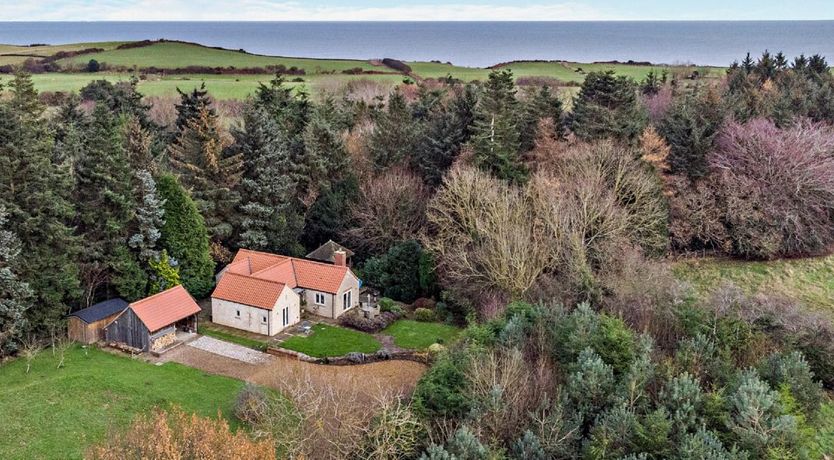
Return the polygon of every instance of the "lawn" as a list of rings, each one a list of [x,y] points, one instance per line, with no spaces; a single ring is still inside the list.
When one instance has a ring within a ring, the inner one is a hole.
[[[240,345],[264,352],[268,346],[267,341],[254,339],[241,335],[222,330],[203,323],[204,324],[198,326],[198,333],[204,335]]]
[[[311,336],[294,336],[281,343],[280,347],[300,352],[313,357],[331,357],[342,356],[350,352],[373,353],[381,349],[381,344],[371,335],[361,332],[339,327],[322,324],[313,325]]]
[[[80,458],[88,445],[100,441],[109,429],[128,425],[135,415],[157,406],[179,405],[186,410],[209,416],[216,416],[219,411],[236,426],[231,414],[234,400],[244,382],[224,377],[209,375],[197,370],[170,362],[159,366],[92,348],[85,353],[81,347],[75,347],[68,352],[64,369],[55,369],[57,361],[47,349],[34,361],[31,373],[25,374],[25,363],[22,358],[0,366],[0,458]]]
[[[677,277],[690,283],[697,293],[704,295],[727,280],[750,293],[760,292],[777,293],[800,300],[810,308],[834,313],[834,256],[770,261],[743,261],[714,258],[685,259],[674,264],[673,271]]]
[[[419,350],[425,349],[435,343],[447,344],[455,339],[460,332],[459,328],[447,324],[428,322],[420,322],[412,320],[398,320],[382,331],[381,334],[393,336],[395,345],[401,348]]]

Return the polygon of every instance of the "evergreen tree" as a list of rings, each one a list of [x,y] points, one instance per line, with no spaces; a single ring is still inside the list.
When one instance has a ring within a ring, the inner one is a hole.
[[[150,267],[151,269],[149,295],[161,292],[175,286],[182,284],[180,276],[177,262],[167,254],[167,250],[163,249],[156,258],[150,261]]]
[[[261,83],[255,93],[253,103],[258,107],[265,110],[279,126],[285,138],[288,150],[293,161],[293,165],[298,168],[300,174],[304,174],[307,163],[304,156],[304,141],[302,136],[310,115],[311,105],[305,92],[293,94],[293,88],[286,84],[283,76],[277,75],[268,85]]]
[[[526,152],[532,150],[535,145],[535,140],[542,133],[539,133],[539,122],[543,119],[549,119],[555,131],[547,134],[552,137],[562,137],[561,127],[562,121],[562,104],[558,97],[551,92],[549,86],[543,86],[539,91],[535,93],[525,105],[521,125],[521,151]]]
[[[184,92],[177,88],[177,91],[180,97],[180,102],[176,106],[177,114],[176,125],[177,131],[182,131],[186,129],[191,121],[200,117],[203,111],[208,111],[211,117],[216,117],[216,112],[212,106],[212,102],[205,87],[204,81],[199,88],[195,88],[190,92]]]
[[[59,109],[59,111],[53,122],[53,136],[54,147],[53,162],[70,171],[74,168],[74,164],[77,159],[79,153],[83,148],[83,136],[86,129],[87,118],[79,111],[78,102],[78,98],[74,95],[70,95],[64,100]]]
[[[192,199],[173,175],[165,174],[157,179],[157,188],[159,196],[164,201],[165,221],[161,233],[161,245],[174,260],[185,288],[195,297],[200,298],[207,296],[213,287],[214,263],[211,258],[208,235],[204,221]]]
[[[241,185],[240,218],[238,227],[238,241],[240,246],[251,249],[294,254],[300,252],[297,246],[297,238],[303,224],[303,217],[299,215],[297,203],[295,199],[296,185],[287,167],[290,161],[288,149],[280,127],[264,110],[254,106],[249,106],[244,114],[242,127],[233,132],[236,141],[233,148],[243,157],[244,169]]]
[[[215,246],[215,260],[223,260],[232,234],[231,222],[234,210],[239,200],[238,186],[243,170],[243,157],[238,153],[226,151],[231,142],[222,131],[216,115],[204,106],[195,117],[189,120],[175,142],[169,146],[169,160],[173,170],[179,174],[183,184],[189,189],[204,219]]]
[[[75,262],[78,252],[78,242],[68,224],[73,215],[73,209],[68,195],[72,188],[71,172],[53,161],[53,148],[44,124],[40,120],[42,108],[28,76],[20,73],[11,83],[12,101],[0,104],[0,205],[7,211],[7,227],[14,230],[20,242],[22,254],[26,254],[26,263],[20,265],[17,274],[20,280],[27,283],[36,295],[26,315],[30,328],[40,331],[46,330],[48,324],[56,324],[63,319],[69,309],[68,304],[77,299],[79,292],[78,270]]]
[[[372,134],[368,144],[371,160],[375,169],[381,171],[407,160],[413,152],[418,132],[407,103],[404,97],[399,91],[394,91],[389,98],[386,110],[379,114]]]
[[[477,117],[473,128],[472,143],[476,164],[481,168],[492,173],[497,177],[515,183],[522,182],[526,177],[527,172],[520,158],[520,150],[521,146],[519,120],[519,104],[516,98],[516,91],[511,70],[496,71],[490,73],[476,111]]]
[[[323,112],[315,110],[305,128],[303,134],[306,162],[309,166],[305,175],[298,175],[299,189],[301,200],[306,206],[311,205],[319,194],[330,189],[332,183],[340,180],[344,177],[349,166],[348,155],[340,134],[333,127]]]
[[[17,274],[21,245],[16,235],[10,231],[6,230],[6,210],[0,205],[0,357],[4,357],[15,350],[16,342],[26,328],[26,311],[31,308],[33,294],[27,283],[19,279]]]
[[[744,58],[741,63],[741,67],[745,74],[749,74],[755,69],[755,64],[752,57],[749,51]]]
[[[663,84],[657,73],[654,69],[651,69],[643,80],[640,85],[640,90],[642,94],[647,95],[656,95],[660,90]]]
[[[160,200],[157,194],[156,184],[150,173],[146,170],[139,170],[136,175],[139,185],[136,201],[137,205],[135,214],[136,226],[136,231],[128,240],[129,246],[138,251],[139,260],[146,264],[160,256],[157,244],[161,236],[160,228],[164,225],[164,201]]]
[[[350,225],[350,207],[359,200],[359,183],[355,176],[351,174],[345,178],[335,183],[327,190],[321,194],[306,215],[304,230],[301,236],[302,242],[308,250],[312,250],[329,240],[338,240],[343,233]]]
[[[141,122],[136,117],[130,117],[124,125],[124,147],[126,151],[128,160],[133,170],[145,170],[149,172],[155,172],[157,168],[152,152],[152,147],[153,139],[149,132],[143,128]]]
[[[684,96],[677,100],[660,124],[659,131],[669,145],[670,151],[668,158],[670,169],[673,174],[683,174],[692,179],[697,179],[706,175],[708,171],[706,156],[713,147],[715,139],[724,121],[725,116],[717,94],[713,91],[707,90],[702,92],[695,92]]]
[[[126,248],[129,227],[134,215],[135,203],[131,188],[133,179],[124,149],[119,122],[104,105],[97,105],[85,136],[83,147],[75,168],[77,182],[74,199],[77,204],[76,228],[83,241],[84,250],[80,257],[86,304],[91,304],[97,296],[97,291],[121,273],[126,274],[136,272],[136,262]],[[129,291],[127,297],[135,296],[136,290],[130,286]],[[126,287],[125,277],[123,275],[121,286]]]
[[[148,113],[151,106],[143,102],[143,95],[138,92],[139,79],[134,76],[130,80],[113,83],[106,80],[98,80],[91,82],[80,90],[81,98],[86,101],[95,101],[97,105],[104,104],[113,114],[136,119],[144,129],[155,131],[157,128],[150,120]]]
[[[575,134],[583,140],[590,140],[601,139],[610,137],[623,142],[630,143],[636,142],[646,123],[646,116],[639,102],[636,85],[632,80],[623,76],[615,76],[612,70],[604,72],[593,72],[587,75],[578,95],[575,100],[571,122],[571,126]]]

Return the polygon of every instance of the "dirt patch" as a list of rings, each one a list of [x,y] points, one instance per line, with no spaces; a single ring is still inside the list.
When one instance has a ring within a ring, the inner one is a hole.
[[[263,364],[250,364],[195,348],[186,346],[172,350],[156,361],[163,362],[171,361],[202,370],[208,373],[222,375],[278,389],[287,382],[298,378],[302,375],[311,383],[318,386],[342,385],[349,381],[355,391],[365,397],[372,397],[382,388],[401,395],[410,394],[427,367],[417,362],[393,360],[361,365],[345,366],[333,366],[313,364],[278,356],[270,356]]]

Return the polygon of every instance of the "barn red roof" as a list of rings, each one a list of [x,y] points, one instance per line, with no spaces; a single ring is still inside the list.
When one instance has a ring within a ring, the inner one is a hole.
[[[181,284],[167,290],[130,304],[131,308],[139,319],[143,322],[150,332],[154,332],[175,322],[200,312],[200,308],[191,296]]]
[[[350,268],[250,250],[240,249],[236,255],[232,263],[228,265],[211,297],[264,308],[272,308],[281,290],[265,283],[279,284],[282,290],[284,285],[293,288],[309,289],[329,293],[338,293],[341,284]]]

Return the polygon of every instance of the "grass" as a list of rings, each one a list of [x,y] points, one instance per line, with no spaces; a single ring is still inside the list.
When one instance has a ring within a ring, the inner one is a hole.
[[[217,416],[218,411],[237,427],[232,415],[233,401],[244,382],[225,377],[209,375],[195,369],[173,363],[157,366],[93,348],[88,349],[86,355],[82,348],[76,346],[67,353],[64,369],[55,369],[57,360],[47,349],[36,358],[29,374],[25,374],[25,361],[19,358],[0,367],[0,459],[19,458],[80,458],[87,446],[103,439],[109,429],[126,426],[138,414],[157,406],[178,405],[187,411],[207,416]]]
[[[461,331],[459,328],[449,325],[440,323],[420,322],[412,320],[398,320],[386,328],[380,333],[393,336],[395,345],[401,348],[419,350],[425,349],[435,343],[447,344],[455,339]]]
[[[204,335],[240,345],[264,352],[268,346],[267,341],[254,339],[223,330],[221,330],[208,326],[204,324],[198,326],[198,333]]]
[[[294,336],[281,343],[281,347],[303,353],[316,358],[342,356],[350,352],[373,353],[381,349],[381,345],[372,335],[344,328],[322,324],[315,324],[312,329],[312,334],[308,336]]]
[[[139,82],[139,91],[146,96],[177,97],[177,87],[184,91],[189,91],[205,83],[213,98],[224,100],[242,100],[253,93],[260,83],[266,83],[274,77],[270,75],[216,75],[192,74],[190,75],[176,75],[160,77],[152,76]],[[130,80],[130,74],[106,73],[58,73],[36,74],[31,77],[37,91],[51,91],[76,92],[93,80],[103,79],[113,82]],[[366,79],[394,85],[402,81],[402,75],[361,75],[357,76],[338,74],[331,75],[303,75],[304,82],[288,82],[298,89],[316,94],[324,89],[336,87],[351,80]],[[0,75],[0,83],[8,83],[13,77],[9,75]]]
[[[810,308],[834,314],[834,256],[770,261],[743,261],[713,258],[688,259],[674,263],[673,272],[681,279],[690,283],[698,293],[703,295],[724,282],[731,282],[750,293],[763,292],[780,294],[800,300]]]
[[[374,66],[367,61],[343,59],[322,59],[300,58],[256,55],[238,51],[212,48],[194,44],[174,42],[161,42],[144,47],[125,49],[115,49],[93,54],[77,56],[57,61],[61,64],[68,64],[84,65],[91,59],[111,65],[129,67],[154,67],[165,69],[192,66],[249,68],[276,65],[301,68],[308,74],[328,72],[338,72],[359,67],[364,70],[389,71],[386,67]]]
[[[0,44],[0,65],[15,64],[21,63],[29,57],[46,57],[62,51],[74,51],[92,48],[100,48],[106,50],[110,50],[125,42],[91,42],[89,43],[78,43],[58,45],[34,46],[36,47],[28,46],[12,45]],[[10,54],[15,55],[26,55],[24,56],[9,56]]]

